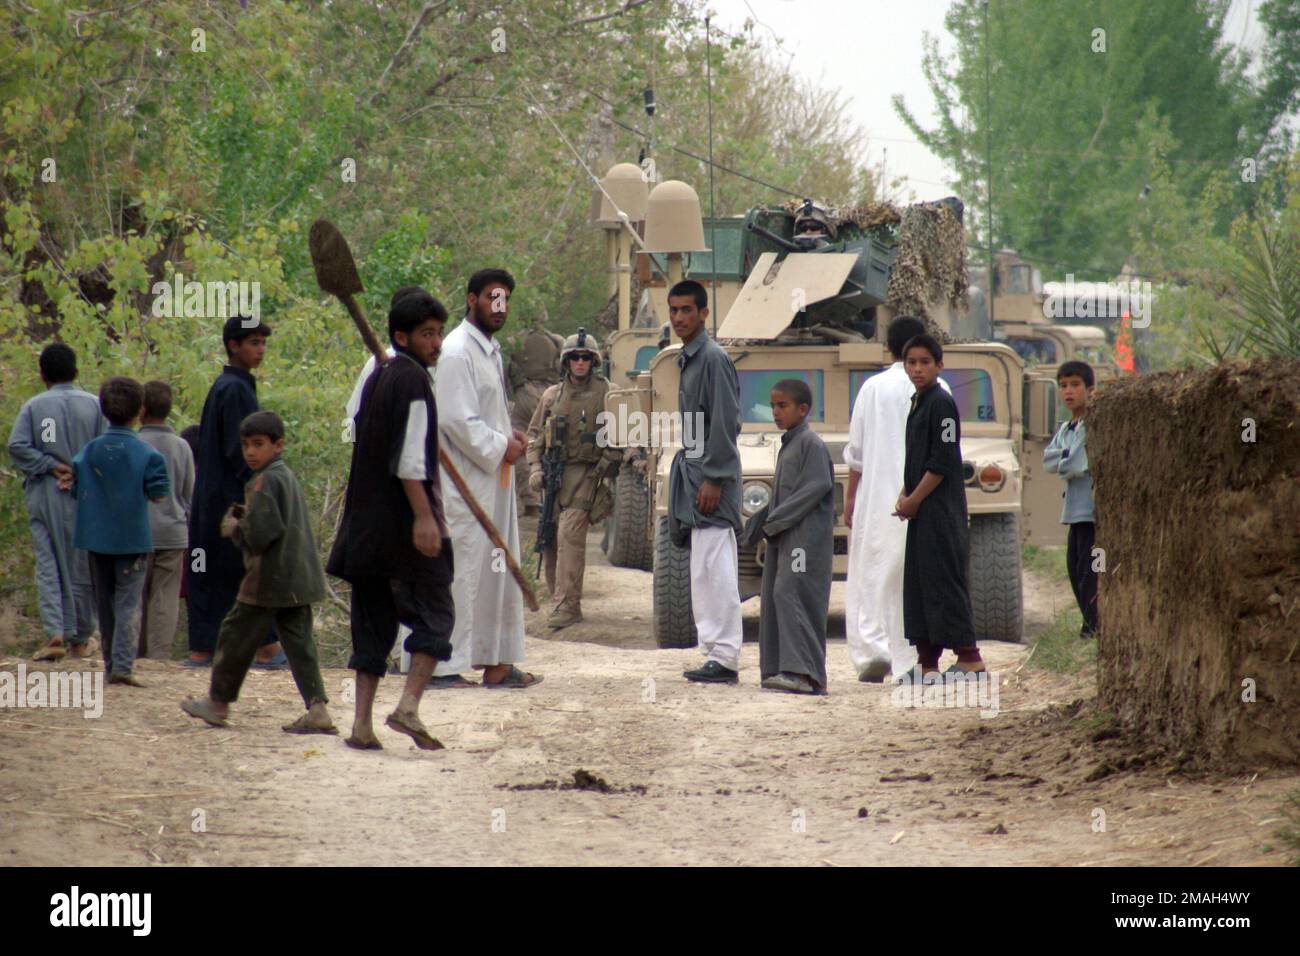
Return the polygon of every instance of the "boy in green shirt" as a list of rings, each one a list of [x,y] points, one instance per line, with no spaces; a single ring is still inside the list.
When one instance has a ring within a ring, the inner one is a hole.
[[[226,726],[230,702],[234,702],[260,644],[274,623],[307,712],[282,730],[293,734],[337,734],[326,706],[327,700],[312,633],[312,603],[325,598],[324,578],[310,524],[310,517],[298,479],[280,457],[284,447],[284,424],[277,414],[260,410],[244,418],[239,430],[244,460],[253,473],[245,488],[245,503],[233,505],[221,522],[221,534],[234,540],[244,552],[245,573],[235,603],[221,623],[208,698],[182,700],[182,710],[215,726]]]

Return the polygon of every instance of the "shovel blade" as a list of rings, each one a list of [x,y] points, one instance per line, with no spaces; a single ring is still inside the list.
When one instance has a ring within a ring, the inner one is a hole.
[[[319,287],[327,293],[340,297],[355,295],[364,290],[351,252],[346,240],[338,229],[329,221],[321,219],[312,224],[309,234],[309,249]]]

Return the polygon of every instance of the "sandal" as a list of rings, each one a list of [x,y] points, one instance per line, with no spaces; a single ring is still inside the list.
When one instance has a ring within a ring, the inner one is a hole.
[[[309,723],[310,713],[305,713],[288,725],[282,725],[282,730],[287,733],[294,734],[311,734],[338,735],[338,729],[333,725],[322,727]]]
[[[228,727],[228,720],[213,710],[210,701],[206,699],[185,698],[180,703],[181,709],[192,717],[198,718],[215,727]]]
[[[488,682],[485,677],[482,686],[489,689],[526,689],[541,683],[543,679],[542,676],[524,672],[520,670],[514,665],[510,665],[509,669],[501,681],[493,682]]]
[[[352,748],[362,750],[382,750],[383,746],[378,740],[364,741],[353,735],[345,739],[343,743]]]
[[[385,722],[389,728],[412,738],[418,748],[425,750],[438,750],[445,749],[443,744],[431,735],[416,715],[412,714],[407,714],[401,711],[394,711],[387,718]]]
[[[47,644],[32,655],[31,661],[51,661],[60,660],[66,656],[68,652],[65,646],[61,644]]]

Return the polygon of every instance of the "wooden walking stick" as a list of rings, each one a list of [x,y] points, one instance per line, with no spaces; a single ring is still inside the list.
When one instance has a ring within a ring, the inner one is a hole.
[[[377,367],[389,359],[354,297],[363,289],[349,246],[339,230],[329,221],[317,220],[309,231],[309,248],[319,287],[340,300],[354,321],[366,345],[376,358]],[[509,572],[519,587],[529,608],[534,611],[539,610],[539,603],[533,590],[499,532],[477,501],[440,443],[439,460],[441,466],[493,544],[504,556]]]

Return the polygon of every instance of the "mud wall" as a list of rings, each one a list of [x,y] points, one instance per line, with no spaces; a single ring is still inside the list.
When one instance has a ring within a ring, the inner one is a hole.
[[[1088,412],[1088,454],[1094,477],[1098,547],[1104,549],[1106,571],[1100,575],[1099,699],[1138,735],[1215,765],[1247,767],[1270,763],[1300,764],[1300,361],[1273,359],[1206,370],[1144,376],[1106,385]]]

